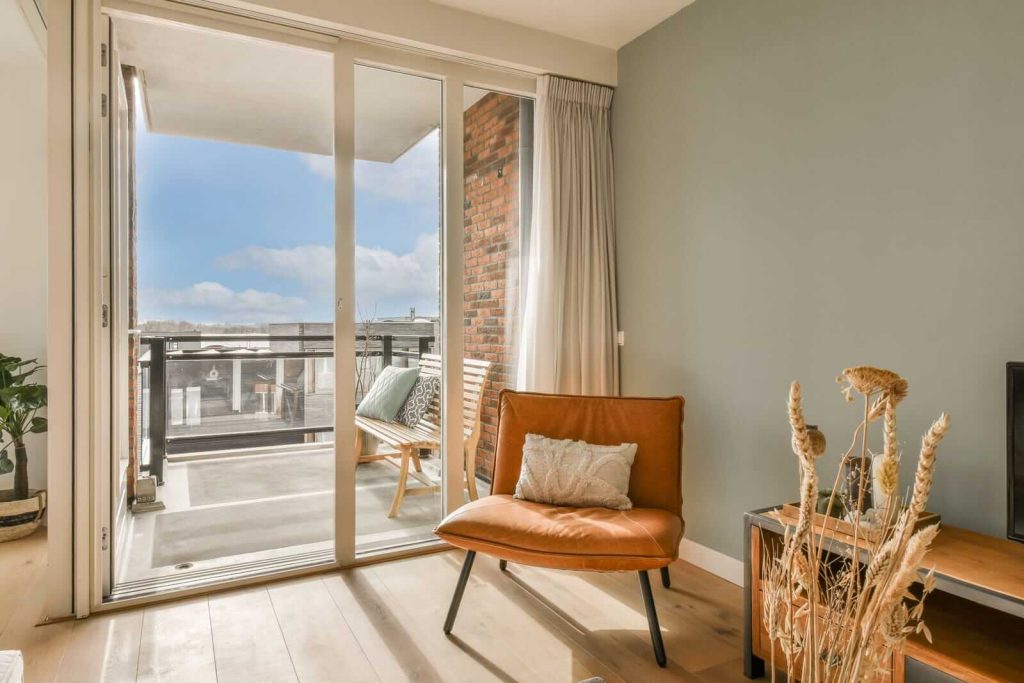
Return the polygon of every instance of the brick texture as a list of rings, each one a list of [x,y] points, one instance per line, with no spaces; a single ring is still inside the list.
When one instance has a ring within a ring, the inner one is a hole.
[[[515,326],[517,318],[519,219],[519,98],[490,92],[464,113],[465,234],[464,251],[465,275],[464,315],[466,357],[488,360],[493,363],[490,385],[483,397],[482,432],[477,454],[477,473],[489,479],[492,475],[497,429],[497,396],[500,389],[513,384],[515,369]]]

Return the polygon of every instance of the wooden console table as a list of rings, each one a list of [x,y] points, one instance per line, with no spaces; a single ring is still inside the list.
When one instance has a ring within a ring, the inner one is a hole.
[[[895,657],[889,679],[894,683],[942,683],[954,681],[1024,681],[1024,544],[979,534],[943,524],[924,565],[935,568],[938,589],[927,599],[924,618],[933,636],[933,645],[919,635],[908,639],[903,651]],[[758,678],[764,675],[766,661],[770,661],[770,643],[762,623],[760,585],[763,562],[780,546],[783,527],[773,507],[746,513],[744,520],[745,574],[745,615],[744,666],[747,678]],[[849,549],[853,540],[826,530],[835,548]]]

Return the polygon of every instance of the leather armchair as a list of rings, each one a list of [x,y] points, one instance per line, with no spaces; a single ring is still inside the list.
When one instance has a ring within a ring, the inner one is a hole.
[[[681,470],[683,398],[636,398],[588,397],[526,393],[504,390],[499,397],[498,438],[491,494],[460,508],[443,520],[434,533],[450,544],[468,551],[445,626],[446,634],[451,631],[477,551],[498,558],[504,571],[509,561],[539,567],[576,570],[638,572],[657,662],[665,667],[665,655],[647,570],[660,568],[663,585],[669,587],[668,565],[676,559],[684,528],[682,516]],[[638,448],[630,476],[629,496],[635,507],[626,511],[558,506],[515,499],[513,495],[519,477],[525,434],[534,433],[557,439],[571,438],[595,444],[638,443]]]

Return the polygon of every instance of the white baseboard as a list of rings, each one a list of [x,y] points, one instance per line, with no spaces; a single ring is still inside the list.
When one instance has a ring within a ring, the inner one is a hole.
[[[743,562],[723,553],[684,538],[680,544],[680,558],[692,564],[732,583],[740,586],[744,586],[744,567]]]

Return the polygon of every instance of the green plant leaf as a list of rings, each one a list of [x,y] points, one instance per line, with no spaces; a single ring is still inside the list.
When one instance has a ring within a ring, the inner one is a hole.
[[[8,474],[14,471],[15,465],[9,458],[7,454],[7,448],[0,452],[0,475]]]
[[[42,367],[36,359],[24,360],[18,357],[8,356],[0,353],[0,434],[5,433],[16,440],[30,431],[38,433],[46,431],[47,425],[45,418],[35,418],[35,412],[47,404],[47,389],[45,385],[30,383],[27,380]]]

